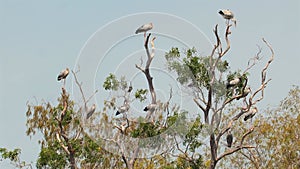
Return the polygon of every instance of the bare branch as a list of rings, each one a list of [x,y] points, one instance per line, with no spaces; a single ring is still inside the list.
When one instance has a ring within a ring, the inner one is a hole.
[[[274,58],[274,52],[270,44],[264,39],[263,38],[263,42],[267,45],[271,52],[271,54],[270,58],[263,69],[262,68],[261,75],[261,85],[254,93],[249,99],[250,106],[252,103],[253,105],[260,101],[264,98],[264,89],[268,83],[271,79],[268,79],[266,82],[266,72],[269,66],[272,62]],[[254,101],[252,101],[256,94],[260,93],[258,92],[261,92],[261,97]]]
[[[82,88],[82,84],[80,84],[74,71],[73,70],[71,71],[74,77],[75,81],[75,82],[77,85],[79,89],[82,96],[84,102],[85,110],[86,112],[88,110],[87,106],[87,102],[84,94]]]
[[[243,149],[256,148],[253,146],[247,145],[243,145],[244,140],[249,134],[253,132],[254,128],[255,127],[253,127],[249,129],[243,136],[240,142],[240,145],[223,153],[223,154],[219,156],[221,157],[218,157],[216,161],[218,161],[225,157],[226,156],[227,156],[234,153],[235,152],[239,151],[239,150]]]
[[[145,73],[145,71],[140,65],[139,67],[136,63],[135,67],[136,65],[136,68],[140,70],[144,73]]]
[[[200,109],[204,112],[205,112],[205,108],[195,99],[193,99],[194,101]]]
[[[247,64],[247,68],[244,70],[243,74],[244,74],[254,66],[255,66],[258,60],[259,62],[262,58],[261,56],[260,58],[261,51],[262,53],[262,49],[259,45],[258,47],[258,51],[256,55],[252,58],[250,58]],[[252,60],[252,64],[251,62]]]

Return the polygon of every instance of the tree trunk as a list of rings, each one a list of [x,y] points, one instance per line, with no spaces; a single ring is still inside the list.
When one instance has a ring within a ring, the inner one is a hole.
[[[72,169],[76,169],[77,167],[76,166],[74,154],[74,151],[70,151],[69,159],[70,163],[70,168]]]
[[[211,156],[210,169],[215,169],[217,162],[217,145],[215,141],[215,137],[213,132],[211,131],[212,132],[210,136],[210,140]]]

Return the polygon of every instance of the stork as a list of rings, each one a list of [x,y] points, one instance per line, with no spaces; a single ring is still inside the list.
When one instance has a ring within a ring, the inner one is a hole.
[[[120,114],[122,114],[128,111],[129,109],[129,105],[127,104],[122,105],[124,106],[119,107],[116,113],[116,116]]]
[[[65,80],[69,73],[69,68],[65,68],[67,69],[61,71],[57,78],[58,81],[61,81],[63,78],[64,82],[64,86],[65,84]]]
[[[252,107],[254,108],[250,109],[250,111],[245,115],[244,120],[245,121],[249,120],[247,119],[252,119],[254,116],[258,111],[257,107]]]
[[[223,16],[223,18],[227,20],[227,23],[228,25],[230,20],[233,21],[233,22],[236,27],[236,18],[235,20],[233,12],[228,9],[224,9],[226,10],[220,10],[218,13]]]
[[[232,135],[230,130],[229,129],[228,134],[226,138],[227,142],[227,146],[230,148],[232,145],[233,139],[233,135]]]
[[[226,86],[227,89],[236,85],[241,81],[241,77],[237,77],[239,78],[236,78],[232,80],[229,81]]]
[[[246,88],[245,86],[244,92],[243,90],[242,96],[237,98],[238,101],[240,98],[246,97],[251,91],[251,89],[248,85]]]
[[[93,114],[95,112],[96,106],[94,103],[90,109],[87,114],[86,119],[89,119]]]
[[[149,111],[153,112],[156,108],[157,105],[155,104],[150,104],[146,106],[143,110],[145,111]]]
[[[153,24],[151,23],[147,23],[149,24],[145,24],[139,27],[135,32],[135,34],[137,34],[143,32],[144,32],[144,37],[146,37],[146,32],[152,29],[153,28]]]

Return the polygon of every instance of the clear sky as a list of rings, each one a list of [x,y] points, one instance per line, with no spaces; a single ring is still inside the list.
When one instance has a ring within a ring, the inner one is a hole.
[[[22,158],[27,161],[35,161],[39,152],[38,137],[28,138],[25,133],[26,127],[25,111],[27,101],[34,103],[44,101],[55,103],[60,91],[61,84],[56,81],[57,74],[66,67],[73,68],[78,58],[80,52],[89,38],[98,30],[113,21],[128,15],[140,14],[144,12],[152,13],[157,12],[180,17],[197,27],[210,41],[214,42],[213,28],[216,23],[224,27],[224,21],[217,13],[219,9],[232,9],[238,21],[237,27],[232,29],[232,47],[228,57],[232,68],[237,69],[245,66],[249,58],[254,56],[257,51],[257,44],[263,47],[264,62],[269,56],[269,52],[260,39],[263,37],[271,44],[275,51],[275,59],[270,68],[268,77],[273,78],[266,90],[266,96],[260,106],[276,106],[287,94],[292,85],[300,85],[299,50],[300,28],[300,1],[296,0],[284,1],[279,0],[227,1],[201,1],[197,0],[185,1],[174,0],[130,1],[91,1],[87,2],[76,0],[72,1],[62,0],[41,1],[37,0],[0,0],[0,94],[0,111],[1,115],[0,122],[0,147],[15,148],[22,148]],[[158,33],[162,31],[165,22],[153,16],[149,18],[137,18],[135,23],[133,19],[114,29],[112,33],[132,28],[132,34],[145,20],[145,24],[150,21],[157,24],[153,30]],[[108,34],[102,39],[103,45],[109,44],[110,37],[120,41],[124,37]],[[190,45],[201,48],[203,53],[210,52],[192,40]],[[188,36],[194,35],[182,28],[181,36]],[[6,163],[0,163],[0,168],[10,168]],[[174,24],[174,30],[178,30],[178,25]],[[157,39],[157,48],[161,48]],[[161,49],[168,50],[166,46]],[[165,34],[169,33],[165,30]]]

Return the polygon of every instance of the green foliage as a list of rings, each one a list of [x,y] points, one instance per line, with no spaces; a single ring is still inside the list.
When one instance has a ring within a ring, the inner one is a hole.
[[[160,134],[161,132],[158,130],[157,130],[159,127],[159,125],[156,125],[152,123],[140,123],[137,128],[132,131],[131,136],[135,138],[143,138],[152,137]]]
[[[229,98],[233,96],[234,95],[238,95],[242,94],[244,87],[248,84],[246,84],[248,79],[249,73],[240,74],[242,73],[239,71],[237,71],[232,73],[230,72],[227,76],[227,83],[232,80],[236,78],[240,78],[240,82],[235,86],[234,85],[233,89],[228,89],[226,94],[227,98]]]
[[[148,92],[148,90],[146,89],[138,89],[135,93],[135,97],[137,100],[138,98],[141,103],[143,101],[148,98],[146,96]]]
[[[119,82],[114,74],[110,73],[109,75],[104,82],[103,87],[105,90],[114,90],[114,91],[118,90],[119,86],[120,86],[120,82]]]
[[[180,58],[180,52],[178,48],[172,48],[170,51],[165,54],[165,57],[168,62],[168,69],[171,71],[175,71],[178,75],[177,79],[181,84],[185,84],[190,83],[195,87],[203,88],[202,87],[208,88],[211,79],[210,76],[210,69],[212,65],[210,65],[216,61],[216,59],[212,59],[208,56],[203,57],[199,56],[197,56],[197,52],[195,48],[189,49],[188,49],[184,52],[185,54],[184,58]],[[224,61],[219,60],[217,63],[216,68],[218,71],[222,73],[228,70],[229,66],[228,62],[226,60]]]
[[[196,152],[196,149],[200,147],[202,144],[201,140],[200,140],[197,138],[200,134],[202,130],[201,130],[203,127],[203,125],[200,120],[200,117],[197,117],[195,121],[194,121],[192,126],[190,130],[186,135],[183,143],[184,146],[189,145],[189,150],[192,152]]]
[[[8,159],[12,161],[17,161],[19,158],[19,154],[20,156],[21,150],[19,149],[15,149],[11,151],[10,151],[5,148],[0,148],[0,152],[2,160],[3,159]]]
[[[13,150],[10,150],[12,151],[5,149],[7,148],[0,148],[0,153],[1,157],[0,158],[0,163],[3,160],[10,160],[11,164],[16,168],[23,169],[21,168],[25,168],[27,169],[32,168],[31,164],[27,164],[25,161],[21,161],[20,158],[21,153],[21,149],[17,148]]]
[[[250,151],[244,150],[227,158],[222,164],[222,168],[256,168],[258,167],[263,169],[274,168],[300,168],[300,164],[299,160],[300,156],[300,142],[299,138],[300,128],[300,90],[298,86],[296,86],[290,90],[289,94],[280,104],[277,108],[269,109],[265,111],[259,111],[257,116],[255,116],[254,124],[256,128],[252,134],[247,139],[251,145],[258,146],[254,151]],[[248,130],[242,126],[244,125],[238,124],[242,129],[242,131]],[[237,135],[242,135],[242,133],[234,133]]]
[[[54,144],[48,144],[47,147],[42,148],[39,154],[39,155],[36,166],[38,168],[46,168],[44,167],[51,168],[64,169],[67,165],[67,157],[65,153],[65,152],[62,151],[57,142],[52,143]]]

